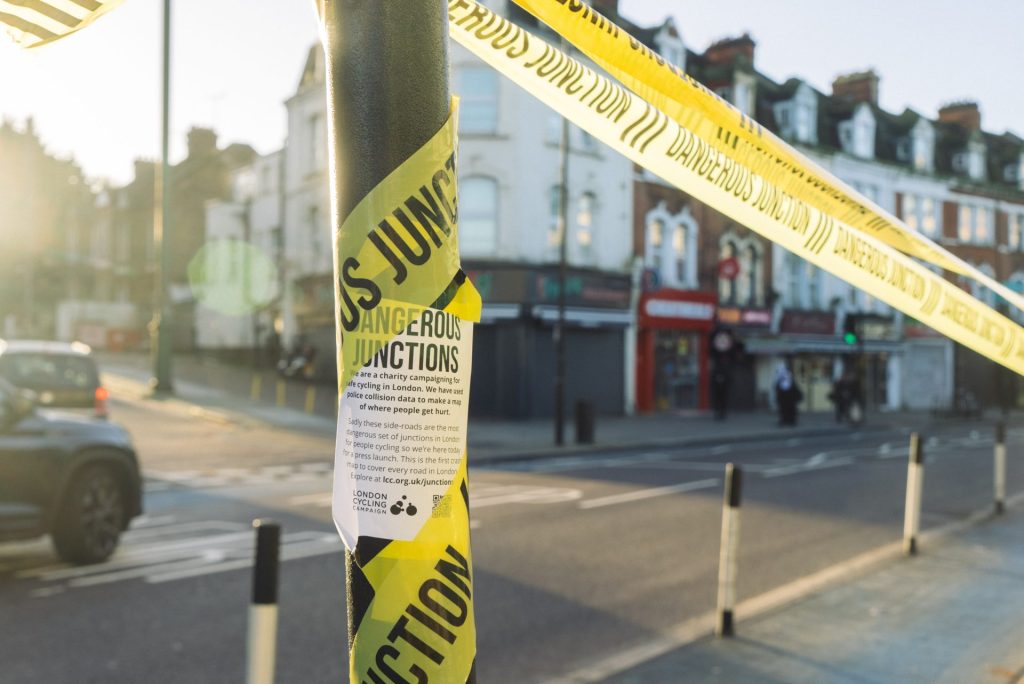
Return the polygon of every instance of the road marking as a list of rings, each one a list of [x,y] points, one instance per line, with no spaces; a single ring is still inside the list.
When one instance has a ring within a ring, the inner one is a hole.
[[[679,493],[714,487],[720,484],[721,480],[717,478],[701,480],[673,485],[640,490],[583,501],[578,505],[582,509],[591,509]]]
[[[579,500],[582,496],[582,491],[578,489],[519,485],[511,485],[499,487],[493,486],[484,489],[483,493],[476,493],[470,488],[470,509],[509,504],[551,504]]]
[[[154,563],[190,555],[215,544],[233,544],[252,539],[253,533],[248,530],[244,532],[196,537],[165,543],[152,543],[134,547],[127,546],[105,563],[91,566],[77,566],[57,565],[31,569],[17,573],[15,577],[38,579],[42,581],[53,581],[68,580],[102,571],[132,566],[141,563]]]
[[[248,525],[225,521],[212,521],[144,528],[139,532],[172,532],[181,535],[194,535],[195,531],[239,530],[226,534],[209,534],[144,543],[127,535],[122,549],[108,563],[86,566],[54,565],[22,571],[14,576],[50,584],[34,588],[29,594],[35,598],[43,598],[61,593],[67,590],[140,579],[150,582],[165,582],[252,566],[254,537]],[[342,544],[336,533],[308,530],[288,533],[282,537],[281,559],[285,561],[335,552]]]
[[[538,505],[559,503],[577,500],[582,497],[582,491],[578,489],[525,485],[483,485],[470,488],[470,508],[474,509],[500,505],[519,504]],[[303,506],[328,507],[332,505],[332,493],[328,491],[295,496],[288,499],[290,505]]]
[[[176,516],[171,515],[157,516],[142,515],[136,518],[132,522],[132,532],[141,528],[150,528],[168,525],[172,523],[176,520]]]
[[[727,454],[732,451],[732,446],[728,445],[721,445],[710,448],[710,454],[714,456]]]
[[[332,505],[332,492],[320,492],[292,497],[287,501],[291,505],[295,505],[299,506],[308,505],[318,507],[328,507]]]
[[[230,532],[239,531],[239,524],[219,521],[197,521],[171,525],[166,525],[155,527],[145,527],[139,528],[133,527],[122,535],[122,541],[131,544],[140,540],[159,537],[180,535],[184,532],[217,531]]]
[[[251,551],[247,557],[198,568],[176,570],[152,575],[146,578],[147,582],[153,584],[192,578],[205,575],[252,567],[253,561]],[[340,550],[342,542],[338,535],[332,534],[322,534],[316,539],[300,544],[286,544],[281,547],[280,557],[281,562],[328,554]]]
[[[763,478],[773,478],[821,470],[849,465],[854,463],[854,459],[850,457],[835,458],[828,460],[819,457],[827,456],[824,454],[819,454],[809,459],[806,463],[763,470],[761,474]]]

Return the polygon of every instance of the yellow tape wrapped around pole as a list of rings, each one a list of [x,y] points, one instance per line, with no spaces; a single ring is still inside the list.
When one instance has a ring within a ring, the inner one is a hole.
[[[732,105],[650,49],[588,5],[577,0],[514,0],[522,7],[546,23],[639,97],[659,109],[702,141],[760,176],[762,181],[828,214],[850,227],[868,234],[903,252],[982,283],[1019,308],[1024,309],[1024,297],[918,233],[800,153]]]
[[[452,38],[546,104],[617,151],[721,213],[979,353],[1019,373],[1024,373],[1024,329],[878,238],[856,228],[832,214],[784,190],[718,148],[706,142],[654,106],[518,26],[471,0],[449,0],[449,30]]]
[[[345,544],[349,639],[349,681],[370,684],[475,681],[475,623],[470,543],[466,441],[474,321],[479,321],[481,299],[459,266],[456,153],[457,99],[449,103],[446,22],[443,0],[416,0],[399,4],[374,0],[325,0],[320,4],[326,45],[334,241],[334,279],[338,357],[339,403],[332,514]]]

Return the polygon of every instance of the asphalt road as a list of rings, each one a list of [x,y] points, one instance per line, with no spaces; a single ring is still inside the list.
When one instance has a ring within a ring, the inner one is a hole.
[[[907,431],[894,430],[645,453],[615,453],[527,462],[470,470],[480,682],[524,684],[564,676],[714,608],[724,463],[732,461],[746,467],[738,593],[749,598],[899,538],[902,531]],[[281,521],[285,532],[281,578],[278,682],[344,682],[347,670],[342,548],[329,520],[331,440],[264,427],[216,422],[148,402],[117,402],[113,412],[134,434],[147,477],[146,516],[137,522],[110,563],[83,569],[59,565],[45,542],[0,545],[0,680],[1,684],[116,682],[218,682],[242,680],[252,541],[250,519],[266,515]],[[962,518],[990,504],[992,435],[983,426],[946,424],[928,430],[923,526],[931,527]],[[1024,429],[1011,430],[1009,492],[1024,490]]]

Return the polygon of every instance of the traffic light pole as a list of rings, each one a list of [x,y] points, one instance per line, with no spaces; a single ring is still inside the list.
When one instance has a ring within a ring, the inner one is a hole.
[[[325,29],[329,143],[333,151],[331,172],[334,229],[338,231],[357,203],[442,128],[449,116],[447,5],[443,0],[410,0],[401,3],[376,0],[322,0]],[[346,552],[346,588],[350,646],[360,618],[365,614],[374,595],[355,556],[375,551],[366,542],[380,542],[370,538],[361,538],[354,555]]]
[[[568,156],[570,131],[568,119],[563,117],[559,149],[560,165],[559,200],[559,256],[558,279],[558,316],[555,328],[556,362],[554,420],[555,426],[555,444],[561,447],[564,443],[566,366],[566,341],[565,336],[567,261],[568,223],[568,173],[569,161]]]

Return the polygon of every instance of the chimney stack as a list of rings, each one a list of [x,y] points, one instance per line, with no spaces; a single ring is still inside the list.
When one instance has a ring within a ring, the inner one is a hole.
[[[958,125],[969,131],[976,131],[980,130],[980,113],[977,102],[971,101],[961,101],[947,104],[940,108],[938,120],[941,122],[950,123]]]
[[[217,152],[217,134],[211,129],[198,127],[194,127],[187,133],[187,139],[188,157],[205,156]]]
[[[874,105],[878,105],[879,75],[872,69],[839,76],[832,82],[832,93],[833,97],[853,102],[866,102]]]
[[[754,61],[755,42],[748,33],[744,33],[742,36],[720,40],[706,49],[704,57],[707,62],[714,65],[733,64],[740,56],[752,65]]]

